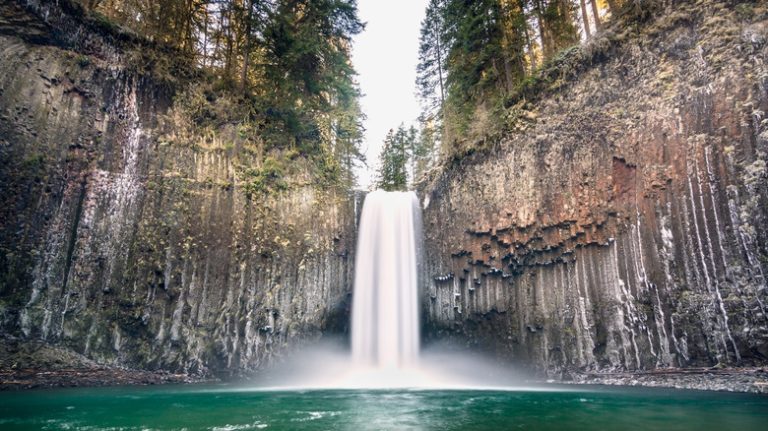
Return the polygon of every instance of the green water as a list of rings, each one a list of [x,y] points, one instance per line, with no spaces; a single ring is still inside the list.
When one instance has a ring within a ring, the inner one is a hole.
[[[547,391],[391,390],[336,390],[259,392],[228,386],[162,386],[158,387],[39,390],[0,393],[0,430],[50,429],[55,430],[399,430],[768,430],[768,396],[635,388],[551,387]]]

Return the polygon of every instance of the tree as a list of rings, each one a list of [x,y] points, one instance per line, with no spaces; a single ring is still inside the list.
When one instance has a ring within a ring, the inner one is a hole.
[[[101,14],[104,21],[123,26],[169,50],[162,50],[163,55],[185,57],[209,74],[211,84],[206,96],[210,102],[222,91],[227,91],[242,105],[239,113],[246,118],[229,118],[225,121],[250,122],[267,151],[294,148],[299,155],[313,159],[324,177],[332,177],[350,186],[354,181],[353,166],[363,160],[359,147],[362,137],[362,114],[358,102],[360,96],[350,58],[351,37],[364,29],[358,18],[356,0],[81,0],[88,10]]]
[[[593,17],[595,25],[595,33],[599,32],[602,28],[602,23],[600,18],[597,4],[597,0],[590,0],[592,13],[593,13]]]
[[[493,0],[463,1],[454,0],[449,2],[445,15],[447,34],[447,39],[452,42],[449,52],[448,61],[451,67],[447,80],[449,89],[449,97],[456,99],[457,104],[470,100],[479,93],[481,89],[489,84],[498,83],[500,75],[498,63],[501,59],[501,35],[499,19],[499,10],[497,2]]]
[[[429,0],[421,26],[419,60],[416,85],[417,91],[422,100],[422,135],[427,130],[436,135],[430,141],[435,145],[445,145],[439,152],[449,158],[473,149],[471,140],[487,142],[483,136],[472,136],[484,133],[503,133],[506,126],[501,120],[512,96],[518,102],[523,89],[529,88],[528,74],[537,74],[537,67],[556,56],[558,52],[579,43],[578,16],[584,23],[584,31],[588,37],[601,29],[600,8],[596,0],[513,0]],[[612,17],[618,16],[620,8],[635,8],[630,13],[647,15],[655,0],[605,0]],[[468,127],[479,118],[483,118],[483,129]],[[414,176],[418,171],[418,158],[414,154]],[[587,5],[590,1],[591,15]],[[431,126],[424,130],[424,124]]]
[[[501,42],[501,51],[504,64],[504,70],[505,86],[507,91],[511,91],[515,85],[524,79],[526,74],[525,65],[525,50],[527,38],[527,22],[522,3],[517,0],[500,0],[500,22],[502,35]]]
[[[562,49],[575,44],[578,42],[578,36],[573,17],[573,4],[568,0],[533,0],[539,21],[540,33],[544,57],[549,58]]]
[[[404,191],[408,189],[409,181],[409,169],[412,155],[416,146],[417,132],[413,126],[407,129],[401,124],[397,130],[390,130],[385,139],[383,148],[379,157],[379,166],[376,177],[376,187],[387,191]]]
[[[363,26],[357,18],[354,0],[285,0],[279,4],[265,32],[265,75],[270,103],[269,116],[279,130],[288,132],[302,151],[311,151],[320,134],[317,121],[318,114],[333,110],[333,102],[340,92],[348,91],[352,85],[354,73],[349,61],[349,47],[351,36],[360,32]]]
[[[351,189],[356,183],[354,171],[356,166],[360,163],[365,163],[365,156],[360,150],[360,146],[363,140],[363,129],[362,121],[365,117],[361,110],[359,103],[359,91],[352,94],[345,94],[338,105],[339,111],[335,116],[335,122],[333,126],[334,142],[333,148],[335,157],[340,164],[342,184]]]
[[[588,15],[585,0],[579,0],[580,2],[583,26],[587,38],[591,37],[591,33],[589,23]]]
[[[447,58],[445,48],[443,15],[445,6],[443,0],[430,0],[426,10],[426,14],[421,24],[419,50],[419,62],[417,66],[417,77],[416,84],[418,93],[422,101],[424,112],[435,118],[439,117],[445,103],[445,75],[447,68],[446,62]]]
[[[244,39],[245,39],[241,72],[241,89],[246,90],[250,83],[248,74],[254,46],[258,46],[257,39],[263,30],[266,19],[267,5],[267,1],[249,0],[245,0],[246,7],[242,15],[244,22]]]

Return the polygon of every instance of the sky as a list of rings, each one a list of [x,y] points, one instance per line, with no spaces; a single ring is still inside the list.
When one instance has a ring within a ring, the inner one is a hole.
[[[396,128],[401,123],[408,125],[415,122],[421,111],[415,88],[416,68],[418,61],[418,52],[420,25],[428,0],[358,0],[358,13],[361,20],[366,23],[366,29],[353,40],[352,60],[358,74],[357,78],[363,95],[361,102],[362,108],[367,117],[364,123],[366,131],[362,148],[367,160],[368,167],[359,169],[357,173],[359,185],[362,189],[368,189],[374,175],[383,141],[389,129]]]

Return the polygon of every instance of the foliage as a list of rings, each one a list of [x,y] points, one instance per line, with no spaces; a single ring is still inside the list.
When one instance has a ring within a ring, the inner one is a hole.
[[[77,57],[77,62],[80,67],[84,68],[90,65],[91,61],[89,57],[85,55],[81,55]]]
[[[420,52],[416,86],[423,103],[422,119],[436,126],[436,137],[431,141],[439,146],[442,159],[451,159],[470,152],[475,142],[488,142],[488,137],[504,127],[507,107],[535,93],[559,82],[552,65],[568,66],[573,63],[573,55],[583,53],[569,49],[579,43],[581,31],[599,41],[606,13],[613,16],[630,12],[635,15],[648,12],[659,0],[610,0],[591,3],[591,16],[583,0],[430,0],[421,29]],[[581,18],[577,17],[576,9],[582,3]],[[568,75],[572,72],[560,69],[561,74]]]
[[[176,99],[198,127],[215,127],[230,123],[253,126],[263,142],[265,153],[273,149],[297,151],[300,155],[315,162],[325,181],[331,178],[350,187],[354,184],[353,167],[362,160],[359,145],[362,138],[362,115],[357,101],[359,93],[350,59],[351,37],[364,29],[358,18],[356,0],[167,0],[160,2],[141,0],[80,0],[85,13],[103,27],[124,28],[158,45],[156,50],[138,50],[130,55],[129,62],[137,68],[157,71],[169,78],[180,74],[178,64],[191,64],[212,78],[203,91],[189,92]],[[216,106],[221,101],[229,102],[227,107]],[[163,45],[173,50],[162,50]],[[179,63],[173,58],[184,58]]]
[[[445,75],[448,66],[443,29],[445,25],[441,11],[445,4],[445,0],[430,0],[421,24],[419,50],[419,62],[417,66],[417,77],[416,81],[417,91],[422,101],[424,108],[423,117],[439,120],[445,101]]]
[[[407,129],[401,124],[397,130],[390,130],[385,139],[383,148],[379,157],[379,166],[376,177],[376,187],[388,191],[403,191],[408,189],[409,165],[416,142],[417,132],[414,127]]]
[[[288,183],[284,180],[285,172],[285,161],[281,159],[276,159],[271,156],[267,156],[263,161],[261,166],[257,167],[247,167],[240,172],[240,180],[243,181],[243,189],[248,196],[270,192],[282,191],[288,189]]]

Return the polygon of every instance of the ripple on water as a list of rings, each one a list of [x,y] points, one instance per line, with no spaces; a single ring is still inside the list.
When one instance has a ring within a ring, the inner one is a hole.
[[[263,429],[268,427],[268,424],[262,423],[258,421],[250,424],[227,424],[220,426],[215,426],[210,428],[210,431],[235,431],[248,430]]]
[[[290,419],[291,422],[304,422],[317,420],[322,419],[328,417],[334,417],[342,414],[342,411],[296,411],[295,413],[303,417],[299,417]]]

